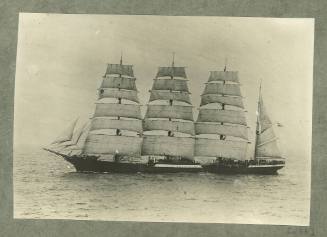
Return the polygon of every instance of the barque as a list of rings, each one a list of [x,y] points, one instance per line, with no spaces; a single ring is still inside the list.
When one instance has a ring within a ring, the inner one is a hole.
[[[212,71],[206,84],[201,99],[198,117],[195,123],[193,117],[193,108],[188,87],[188,80],[184,67],[176,67],[173,58],[171,66],[159,68],[150,91],[150,97],[144,118],[142,118],[136,83],[132,65],[124,65],[121,57],[120,64],[108,64],[102,83],[98,91],[98,98],[93,116],[86,124],[79,124],[77,120],[72,123],[67,130],[52,143],[44,149],[63,158],[70,163],[80,172],[113,172],[128,173],[145,172],[149,173],[200,172],[211,172],[221,174],[253,173],[262,174],[276,174],[278,170],[284,167],[285,163],[278,148],[272,124],[267,114],[263,103],[260,86],[258,105],[254,154],[251,159],[247,159],[247,150],[250,143],[248,139],[248,129],[237,71],[226,71],[226,65],[223,71]]]

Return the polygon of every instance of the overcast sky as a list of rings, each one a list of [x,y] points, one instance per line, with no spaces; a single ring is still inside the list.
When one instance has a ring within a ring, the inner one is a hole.
[[[263,79],[263,98],[272,121],[282,123],[284,127],[276,129],[284,155],[294,157],[299,155],[305,159],[310,159],[312,103],[312,92],[314,21],[310,19],[246,18],[214,17],[141,16],[97,15],[30,14],[20,14],[17,59],[15,102],[15,145],[44,145],[49,143],[73,120],[80,115],[83,119],[92,115],[97,94],[96,90],[104,74],[107,63],[119,63],[120,55],[122,50],[124,63],[133,64],[141,103],[146,104],[149,97],[149,91],[158,67],[171,65],[172,52],[176,53],[175,66],[185,66],[194,107],[195,119],[200,101],[200,95],[208,78],[210,70],[223,70],[225,58],[228,58],[227,70],[238,70],[248,112],[247,117],[250,128],[250,133],[254,134],[256,101],[258,94],[259,80]]]

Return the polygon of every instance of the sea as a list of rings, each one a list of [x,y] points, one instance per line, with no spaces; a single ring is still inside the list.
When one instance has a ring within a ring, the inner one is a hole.
[[[59,157],[49,153],[37,147],[14,150],[14,165],[13,169],[14,185],[14,218],[35,219],[61,219],[117,221],[216,223],[263,224],[286,225],[296,225],[305,226],[309,225],[310,203],[310,163],[296,162],[298,159],[288,159],[285,168],[279,171],[279,175],[221,175],[206,173],[149,174],[139,173],[135,174],[85,173],[77,173],[73,166]]]

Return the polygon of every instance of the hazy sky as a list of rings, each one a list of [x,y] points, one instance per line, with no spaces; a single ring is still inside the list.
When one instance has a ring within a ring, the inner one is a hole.
[[[122,50],[124,63],[133,64],[141,103],[146,104],[158,66],[167,66],[171,64],[172,52],[176,53],[175,66],[185,66],[194,107],[195,119],[200,101],[200,95],[208,78],[210,70],[223,70],[226,56],[228,60],[227,70],[238,70],[248,112],[247,117],[253,135],[255,128],[255,111],[260,77],[263,81],[263,98],[272,121],[281,123],[285,126],[275,130],[280,137],[281,148],[285,156],[310,158],[311,140],[312,90],[314,23],[313,19],[242,18],[216,17],[139,16],[101,15],[26,14],[20,14],[17,60],[15,103],[15,145],[44,145],[50,143],[76,116],[87,117],[92,115],[97,94],[96,90],[104,74],[107,63],[119,63],[120,55]]]

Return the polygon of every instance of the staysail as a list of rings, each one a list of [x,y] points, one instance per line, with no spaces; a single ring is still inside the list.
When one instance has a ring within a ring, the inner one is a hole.
[[[261,85],[260,88],[260,93],[259,97],[258,106],[256,134],[255,153],[255,159],[262,160],[264,159],[269,160],[283,159],[277,143],[277,138],[274,132],[272,123],[266,111],[263,101],[261,93]]]
[[[58,139],[58,138],[47,147],[44,149],[67,155],[71,155],[72,153],[76,154],[80,154],[82,151],[85,141],[86,136],[85,136],[88,132],[90,122],[88,121],[84,123],[82,121],[81,123],[79,119],[77,119],[70,125],[69,129],[65,130],[66,136],[59,136],[63,139]]]
[[[241,93],[238,75],[238,72],[234,71],[214,71],[210,72],[208,81],[201,96],[201,100],[198,117],[195,126],[195,132],[196,136],[195,145],[195,156],[210,157],[216,158],[218,157],[241,160],[246,159],[247,148],[248,144],[248,131],[246,118],[244,109],[243,98]],[[212,135],[218,135],[215,137]]]
[[[193,159],[194,151],[194,138],[192,137],[194,134],[193,109],[190,98],[190,93],[188,87],[188,81],[185,70],[185,67],[175,67],[173,58],[172,65],[167,67],[159,67],[159,69],[154,80],[146,113],[145,118],[143,123],[144,133],[142,148],[142,155],[151,156],[151,155],[160,156],[166,156],[183,157],[189,159]],[[162,135],[162,133],[157,133],[157,130],[166,131],[168,135]]]
[[[61,133],[51,144],[59,144],[64,142],[69,141],[71,140],[74,132],[74,130],[78,121],[78,118],[76,119]]]

